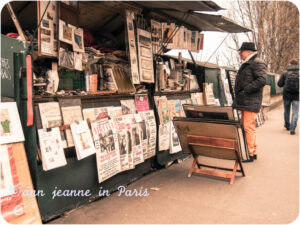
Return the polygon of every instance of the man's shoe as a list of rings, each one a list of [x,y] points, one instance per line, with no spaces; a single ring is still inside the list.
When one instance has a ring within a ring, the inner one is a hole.
[[[253,159],[256,160],[257,160],[257,156],[258,155],[254,154]]]
[[[253,156],[249,156],[249,159],[241,161],[245,163],[252,162],[254,161],[254,157]]]
[[[287,128],[285,129],[289,131],[290,130],[289,126],[284,125],[284,127]]]
[[[291,136],[292,135],[295,135],[295,131],[290,131]]]

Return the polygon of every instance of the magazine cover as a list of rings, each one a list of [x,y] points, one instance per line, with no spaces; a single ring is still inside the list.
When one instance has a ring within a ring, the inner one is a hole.
[[[135,102],[136,108],[138,112],[147,111],[149,110],[149,102],[148,95],[146,94],[136,94],[135,97]]]
[[[108,118],[107,107],[101,107],[97,108],[89,108],[83,109],[83,114],[84,120],[89,120],[91,122],[105,118]]]
[[[50,132],[46,130],[48,129],[39,129],[38,132],[40,148],[42,156],[43,171],[44,170],[46,171],[63,166],[67,164],[63,148],[62,140],[60,135],[60,131],[58,127],[56,128],[51,128]]]
[[[107,111],[110,118],[112,119],[116,117],[122,116],[123,114],[122,107],[120,106],[116,106],[118,107],[107,107]]]
[[[169,138],[170,137],[169,141],[170,145],[169,153],[172,154],[174,154],[182,150],[180,143],[179,138],[177,134],[176,130],[173,124],[173,122],[170,122],[170,134]]]
[[[97,167],[98,175],[98,182],[100,183],[108,179],[121,171],[120,156],[118,138],[115,125],[113,120],[103,119],[96,122],[91,123],[91,127],[95,144],[96,152]]]
[[[20,216],[24,215],[24,205],[22,197],[20,193],[20,186],[17,172],[13,153],[12,144],[1,145],[1,155],[0,159],[1,173],[1,196],[0,194],[1,200],[1,214],[4,219],[8,221],[16,218]]]
[[[84,121],[81,121],[73,123],[70,125],[77,155],[77,159],[80,160],[93,154],[96,152],[95,149],[92,137],[86,120],[82,120]]]
[[[17,107],[16,102],[2,102],[0,103],[1,119],[1,124],[0,133],[1,131],[0,138],[0,144],[5,144],[17,142],[21,142],[25,140],[18,111]]]
[[[144,160],[150,158],[155,155],[156,151],[156,141],[157,133],[156,122],[154,112],[153,110],[149,110],[149,111],[140,112],[142,119],[144,119],[146,123],[147,142],[147,150],[145,155],[144,156]]]
[[[42,125],[43,128],[50,128],[57,127],[62,125],[62,117],[60,111],[59,103],[57,102],[48,102],[46,103],[39,103],[38,105],[40,113]]]
[[[117,130],[118,138],[119,149],[120,155],[121,171],[124,171],[130,169],[129,160],[129,151],[128,146],[129,148],[129,142],[127,133],[126,122],[126,118],[123,116],[118,116],[120,117],[115,117],[114,121]]]
[[[162,96],[156,99],[156,104],[158,111],[159,118],[160,120],[160,124],[167,123],[170,121],[169,115],[168,112],[168,101],[166,97],[167,96]]]

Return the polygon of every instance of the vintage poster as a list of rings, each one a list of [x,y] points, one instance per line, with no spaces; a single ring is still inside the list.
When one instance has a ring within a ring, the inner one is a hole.
[[[126,114],[128,115],[124,115],[125,119],[126,128],[127,132],[128,148],[128,154],[129,168],[132,169],[135,167],[134,160],[133,144],[132,141],[132,122],[134,119],[134,118],[133,114]]]
[[[123,115],[128,114],[135,114],[136,112],[136,108],[135,101],[132,99],[128,99],[130,100],[120,100],[121,105],[122,109]]]
[[[159,135],[158,139],[159,143],[159,149],[157,150],[161,151],[168,150],[170,147],[170,123],[173,123],[171,122],[167,122],[169,123],[160,124],[159,127]]]
[[[46,103],[39,103],[38,106],[39,108],[42,125],[43,128],[49,128],[58,127],[62,125],[62,119],[60,111],[59,103],[57,102],[48,102]]]
[[[86,120],[84,120],[77,122],[73,123],[70,125],[74,142],[77,156],[77,159],[80,160],[89,156],[95,153],[96,152],[91,134]]]
[[[44,170],[46,171],[63,166],[67,164],[63,148],[62,140],[60,135],[60,131],[58,127],[56,128],[51,128],[50,132],[46,130],[48,129],[39,129],[38,132],[40,148],[42,156],[43,171]]]
[[[119,116],[114,119],[117,131],[118,137],[120,157],[121,169],[123,171],[130,169],[129,154],[129,148],[130,144],[128,138],[126,123],[126,117],[124,116]]]
[[[151,32],[152,48],[153,54],[161,54],[163,53],[162,48],[162,27],[161,23],[154,20],[151,20]]]
[[[135,102],[136,108],[138,112],[147,111],[149,110],[149,102],[148,95],[146,94],[136,94],[135,97]]]
[[[73,51],[75,52],[79,52],[84,53],[84,44],[83,29],[81,28],[74,27],[73,30],[72,41]]]
[[[147,142],[148,140],[147,146],[147,150],[145,155],[144,156],[144,160],[150,158],[156,154],[156,141],[157,133],[156,122],[154,112],[153,110],[149,110],[149,111],[140,112],[141,117],[145,120],[146,124]]]
[[[173,124],[173,122],[170,122],[170,134],[169,138],[170,137],[169,141],[170,145],[169,153],[172,154],[174,154],[182,150],[180,143],[179,138],[177,134],[176,130]]]
[[[0,148],[1,154],[0,160],[1,172],[1,196],[0,194],[1,200],[1,214],[4,219],[8,221],[18,217],[24,215],[24,205],[22,197],[20,193],[20,186],[17,172],[14,157],[13,149],[11,144],[1,145],[1,150]]]
[[[73,43],[73,29],[75,28],[74,26],[70,24],[66,24],[66,22],[62,20],[59,20],[59,40],[72,45]]]
[[[135,35],[134,23],[134,19],[135,17],[134,12],[127,10],[126,11],[126,35],[127,33],[126,37],[128,44],[129,53],[131,69],[131,75],[132,83],[134,84],[138,84],[140,83],[139,76],[138,64],[137,57],[137,51]]]
[[[177,47],[176,45],[175,36],[175,31],[176,27],[174,23],[169,24],[165,23],[162,23],[162,40],[164,45],[168,45],[165,47],[168,49],[173,49]]]
[[[155,101],[158,112],[159,117],[160,121],[160,124],[167,123],[171,120],[170,119],[168,111],[168,101],[166,97],[167,96],[163,96],[156,98],[156,100]]]
[[[67,107],[61,107],[61,110],[63,118],[64,125],[69,125],[77,121],[81,121],[82,119],[81,106],[71,106]],[[74,143],[71,131],[70,129],[66,129],[65,131],[68,147],[73,147],[74,145]]]
[[[39,34],[40,40],[39,47],[39,51],[41,55],[52,56],[57,57],[57,48],[58,44],[57,31],[57,2],[51,0],[49,5],[39,28]],[[49,2],[43,1],[38,1],[38,8],[40,17],[44,12],[48,3]],[[42,18],[37,18],[39,20]]]
[[[141,135],[140,127],[139,123],[143,121],[142,120],[139,114],[135,114],[133,118],[132,119],[131,125],[132,137],[132,143],[133,159],[134,165],[140,164],[140,163],[144,162],[144,160]],[[137,121],[137,115],[140,118],[141,119]]]
[[[91,122],[105,118],[108,118],[107,107],[101,107],[97,108],[89,108],[83,109],[83,114],[84,120],[89,120]]]
[[[154,83],[154,79],[153,58],[152,50],[151,37],[151,33],[141,29],[137,29],[138,42],[139,66],[140,81],[143,82],[150,83]]]
[[[119,148],[118,137],[115,125],[113,121],[114,120],[102,119],[98,121],[91,123],[91,127],[95,144],[96,152],[96,157],[98,176],[98,182],[100,183],[108,179],[121,171],[120,156]]]
[[[23,132],[16,102],[1,102],[0,105],[1,124],[0,133],[1,131],[0,138],[0,144],[5,144],[17,142],[21,142],[25,140]]]
[[[139,122],[136,118],[138,129],[139,127],[139,134],[141,141],[142,150],[144,161],[147,154],[148,148],[148,144],[149,132],[147,132],[147,130],[145,118],[142,118],[141,114],[140,113],[136,114],[139,115],[136,117],[140,117],[140,118]]]

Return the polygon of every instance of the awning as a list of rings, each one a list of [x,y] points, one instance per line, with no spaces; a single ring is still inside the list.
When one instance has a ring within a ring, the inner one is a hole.
[[[182,12],[201,11],[217,11],[223,9],[215,3],[211,1],[134,1],[135,4],[143,8],[153,9],[162,10],[174,10]],[[127,2],[130,3],[134,3],[132,2]]]
[[[223,16],[219,15],[215,15],[193,12],[187,13],[176,11],[163,10],[159,10],[161,14],[162,14],[167,18],[173,19],[176,20],[180,25],[180,22],[191,29],[197,29],[201,31],[215,31],[232,33],[247,32],[251,31],[252,30],[248,28],[240,25],[231,20]]]

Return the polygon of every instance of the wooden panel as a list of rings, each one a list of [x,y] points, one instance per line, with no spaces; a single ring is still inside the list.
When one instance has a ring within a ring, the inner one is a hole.
[[[188,144],[191,145],[195,145],[202,146],[219,148],[230,149],[234,150],[237,146],[237,141],[233,139],[218,138],[206,136],[187,135]]]
[[[24,145],[23,143],[15,143],[17,144],[13,144],[13,151],[17,172],[21,191],[21,194],[24,191],[29,191],[33,190],[33,187],[26,156]],[[39,210],[35,196],[27,196],[23,194],[22,196],[23,200],[25,213],[24,215],[10,221],[9,222],[13,224],[40,224],[42,223]]]

